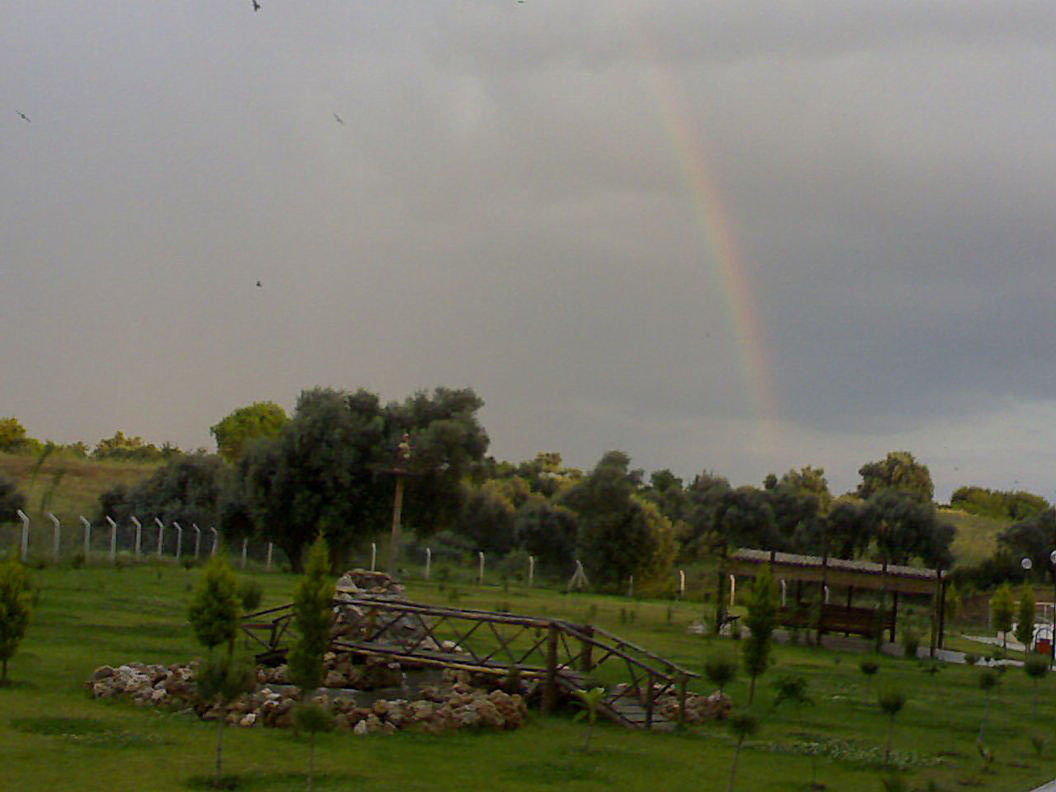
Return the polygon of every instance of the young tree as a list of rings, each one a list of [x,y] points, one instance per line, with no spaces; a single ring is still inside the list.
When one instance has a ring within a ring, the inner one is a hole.
[[[8,661],[14,655],[27,629],[31,614],[31,585],[26,569],[13,557],[0,564],[0,686],[7,685]]]
[[[714,653],[705,660],[705,674],[709,681],[719,689],[720,694],[724,694],[724,687],[735,679],[737,668],[736,657],[723,653]]]
[[[1003,647],[1007,652],[1007,634],[1012,628],[1015,606],[1013,594],[1010,586],[1006,583],[1001,586],[992,598],[990,603],[994,628],[1003,635]]]
[[[584,707],[574,718],[578,720],[587,719],[587,731],[583,749],[584,753],[589,753],[589,747],[593,728],[596,722],[599,706],[605,695],[605,690],[601,687],[595,687],[590,690],[576,689],[575,694]]]
[[[785,675],[775,681],[774,686],[776,693],[774,704],[775,709],[783,703],[789,703],[795,708],[801,732],[804,728],[803,719],[803,710],[805,706],[812,706],[814,702],[807,693],[807,682],[804,677],[797,675]],[[815,790],[818,786],[816,781],[817,759],[816,754],[812,753],[811,758],[812,773],[810,787]]]
[[[1032,680],[1033,686],[1032,709],[1032,716],[1036,718],[1037,714],[1037,699],[1038,685],[1039,681],[1045,677],[1050,669],[1050,657],[1036,653],[1031,653],[1026,656],[1024,664],[1024,670],[1028,677]]]
[[[729,726],[737,739],[736,746],[727,792],[733,792],[738,761],[741,750],[745,739],[755,734],[758,730],[758,721],[751,713],[744,712],[731,715],[729,719]]]
[[[764,571],[755,580],[750,593],[745,621],[750,634],[743,648],[745,669],[751,678],[749,697],[749,704],[753,701],[757,677],[764,673],[769,665],[772,635],[776,623],[777,607],[777,594],[774,582],[769,573]]]
[[[256,680],[252,667],[235,659],[234,650],[239,617],[238,585],[236,577],[223,554],[219,554],[210,561],[189,606],[188,616],[196,638],[209,652],[207,659],[200,663],[196,678],[198,695],[204,700],[213,702],[218,710],[215,786],[220,787],[222,780],[222,745],[227,706],[238,696],[253,689]],[[213,651],[219,646],[223,647],[220,652]]]
[[[322,685],[324,669],[323,658],[330,644],[333,610],[334,585],[329,578],[329,552],[325,538],[320,535],[310,548],[307,559],[305,575],[296,588],[293,605],[294,621],[297,637],[288,657],[289,678],[301,689],[301,700],[294,715],[298,728],[309,733],[309,764],[307,776],[307,790],[311,792],[314,773],[314,754],[316,733],[333,729],[333,719],[325,707],[311,700],[311,695]]]
[[[984,692],[984,710],[977,739],[977,743],[982,745],[984,740],[985,727],[988,711],[990,696],[991,692],[997,688],[1000,684],[1000,680],[995,672],[989,668],[985,668],[980,673],[978,680],[979,688]]]
[[[886,767],[889,763],[893,739],[895,717],[903,708],[906,702],[905,694],[901,691],[896,689],[890,689],[880,693],[877,701],[882,711],[889,719],[889,726],[885,752],[884,764]]]
[[[1029,585],[1024,585],[1017,607],[1017,622],[1015,632],[1016,639],[1024,645],[1024,660],[1031,651],[1035,629],[1035,602],[1033,591]]]

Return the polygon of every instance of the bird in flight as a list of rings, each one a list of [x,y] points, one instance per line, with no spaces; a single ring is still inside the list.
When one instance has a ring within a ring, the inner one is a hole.
[[[262,8],[261,4],[256,0],[252,0],[252,4],[254,12],[259,12]]]
[[[259,287],[262,287],[262,282],[259,280],[256,281],[256,285],[259,289]]]
[[[21,119],[28,123],[32,123],[28,116],[24,113],[16,110],[16,112]]]
[[[333,114],[333,115],[337,123],[342,124],[340,125],[345,125],[345,121],[341,118],[341,116],[336,113]]]

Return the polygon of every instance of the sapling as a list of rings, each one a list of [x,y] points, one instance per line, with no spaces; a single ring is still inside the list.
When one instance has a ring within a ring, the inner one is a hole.
[[[1035,630],[1035,600],[1030,586],[1024,586],[1017,607],[1017,620],[1015,635],[1017,639],[1024,647],[1024,659],[1026,659],[1032,648]]]
[[[1049,671],[1049,666],[1050,658],[1037,653],[1032,653],[1026,656],[1024,663],[1024,670],[1027,675],[1032,681],[1033,685],[1032,708],[1032,717],[1037,718],[1038,685],[1040,680],[1044,678]]]
[[[749,597],[745,622],[750,634],[743,649],[743,657],[746,671],[751,678],[748,703],[753,701],[756,682],[757,678],[766,671],[770,662],[771,642],[777,616],[777,592],[773,579],[767,572],[763,572],[755,580]]]
[[[1015,605],[1014,597],[1010,586],[1006,583],[1000,586],[990,602],[994,628],[1002,634],[1003,641],[1002,648],[1007,652],[1007,636],[1012,627]]]
[[[801,732],[804,728],[803,711],[804,706],[812,706],[814,703],[807,693],[807,682],[804,677],[796,675],[786,675],[779,678],[773,683],[776,693],[774,704],[775,708],[786,702],[794,706]],[[816,753],[811,752],[811,766],[812,770],[810,788],[814,789],[819,788],[816,781],[817,759]]]
[[[746,738],[754,735],[758,730],[758,722],[753,714],[746,712],[742,712],[732,715],[729,719],[729,727],[737,739],[736,745],[727,792],[733,792],[738,761],[743,744]]]
[[[27,630],[31,614],[33,597],[30,580],[26,568],[13,557],[0,565],[0,686],[7,685],[8,662],[14,655]]]
[[[583,748],[584,753],[589,753],[592,731],[597,719],[597,715],[600,704],[604,697],[606,691],[601,687],[596,687],[589,690],[577,689],[573,692],[585,708],[576,714],[575,720],[587,720],[586,736]]]
[[[704,668],[707,679],[719,689],[720,694],[724,694],[724,688],[736,677],[737,665],[735,659],[727,654],[723,653],[718,653],[710,656],[706,659]]]
[[[889,720],[888,736],[885,751],[884,764],[886,767],[889,763],[893,740],[895,717],[903,708],[906,702],[905,694],[901,690],[895,689],[889,689],[879,693],[878,702],[882,712],[888,716]]]
[[[997,688],[1000,684],[1000,680],[997,674],[989,668],[985,668],[980,673],[978,680],[979,688],[984,692],[984,710],[977,739],[977,743],[982,744],[984,739],[985,729],[985,725],[987,717],[990,697],[991,692]]]

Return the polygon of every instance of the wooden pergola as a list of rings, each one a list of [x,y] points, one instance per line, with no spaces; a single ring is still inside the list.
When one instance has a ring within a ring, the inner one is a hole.
[[[942,648],[944,640],[944,619],[947,576],[945,570],[749,549],[741,549],[729,556],[721,565],[721,575],[754,578],[766,567],[775,581],[795,582],[794,602],[788,605],[786,597],[779,612],[779,623],[785,626],[814,628],[821,632],[841,632],[875,636],[879,630],[888,630],[890,641],[895,640],[900,594],[930,596],[930,652],[933,657],[936,648]],[[803,582],[819,584],[822,591],[845,590],[847,603],[836,604],[822,600],[820,605],[801,602],[801,594]],[[875,591],[884,593],[881,608],[853,606],[855,591]],[[891,607],[886,606],[886,594],[892,594]]]

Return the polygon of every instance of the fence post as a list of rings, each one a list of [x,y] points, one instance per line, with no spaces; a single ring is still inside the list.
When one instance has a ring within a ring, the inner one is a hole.
[[[542,706],[543,713],[551,713],[556,710],[558,701],[557,678],[557,663],[559,632],[557,625],[553,622],[549,622],[548,629],[546,663],[546,675],[543,693]]]
[[[116,562],[116,534],[117,524],[110,516],[106,516],[106,519],[110,526],[111,531],[110,538],[110,559],[112,565]]]
[[[176,558],[177,562],[180,560],[182,547],[182,526],[178,522],[174,521],[173,524],[177,531],[177,535]]]
[[[730,605],[732,608],[735,604],[736,598],[736,580],[735,575],[729,573],[730,595]]]
[[[210,526],[210,530],[213,535],[213,541],[211,551],[211,556],[215,556],[217,551],[218,539],[218,533],[214,526]]]
[[[201,533],[200,529],[196,523],[192,523],[192,527],[195,532],[195,536],[194,557],[197,562],[199,556]]]
[[[651,672],[647,674],[646,686],[646,699],[645,704],[646,728],[651,730],[653,722],[654,700],[654,691],[653,676]]]
[[[634,595],[634,578],[633,574],[629,576],[629,580],[628,597],[633,599]]]
[[[679,573],[680,585],[680,598],[684,599],[685,596],[686,582],[685,572],[684,569],[680,569]]]
[[[159,529],[158,534],[158,540],[156,556],[159,560],[162,556],[163,551],[164,529],[164,523],[159,518],[155,517],[155,522],[158,526]]]
[[[427,547],[425,552],[426,552],[425,574],[424,575],[425,581],[429,581],[430,577],[431,557],[431,549]]]
[[[478,551],[479,562],[478,581],[478,585],[483,585],[484,581],[485,555],[483,551]]]
[[[594,627],[588,624],[583,626],[583,631],[585,638],[581,640],[582,651],[580,657],[580,671],[588,675],[594,668],[592,660],[592,651],[593,645],[591,639],[593,639],[594,631]]]
[[[21,509],[17,509],[17,514],[22,522],[21,541],[21,559],[22,563],[26,563],[28,556],[28,547],[30,523],[30,519]]]
[[[136,561],[140,560],[141,556],[142,525],[136,516],[131,515],[130,520],[135,528],[134,551],[134,557]]]
[[[371,542],[371,548],[372,552],[371,559],[370,571],[372,572],[376,571],[376,557],[377,547],[375,542]]]
[[[247,563],[247,559],[248,537],[243,539],[241,557],[241,568],[245,570]]]
[[[61,539],[61,524],[58,518],[51,512],[47,512],[47,515],[53,523],[53,563],[57,564],[59,560]]]
[[[91,523],[81,514],[79,518],[84,527],[84,550],[85,562],[87,565],[90,554],[91,544]]]
[[[267,549],[266,571],[270,572],[272,568],[273,546],[273,542],[268,542]]]
[[[687,677],[685,673],[679,671],[678,678],[679,714],[678,721],[679,725],[685,725],[685,711],[687,695]]]
[[[528,585],[529,588],[533,586],[535,558],[530,555],[529,558]]]

